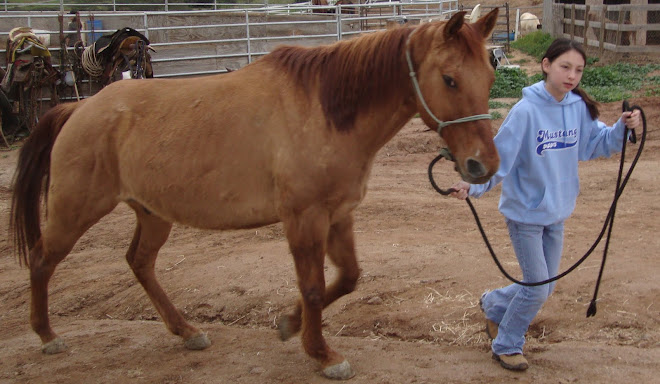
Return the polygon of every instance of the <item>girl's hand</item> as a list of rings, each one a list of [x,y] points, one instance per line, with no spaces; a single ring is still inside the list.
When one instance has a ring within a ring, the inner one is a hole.
[[[635,129],[640,127],[641,125],[641,115],[639,110],[635,110],[633,111],[629,111],[623,112],[621,118],[627,127],[628,129],[635,130]]]
[[[470,188],[470,184],[464,181],[460,181],[456,183],[450,187],[456,190],[456,192],[451,192],[450,196],[455,197],[461,200],[465,200],[468,196],[468,193]]]

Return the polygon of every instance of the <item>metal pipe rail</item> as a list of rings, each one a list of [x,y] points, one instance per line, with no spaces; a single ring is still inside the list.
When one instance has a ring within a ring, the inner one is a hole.
[[[270,52],[276,45],[294,41],[298,44],[310,46],[319,45],[386,28],[391,21],[410,21],[417,22],[421,19],[455,12],[459,9],[457,0],[440,0],[436,1],[391,2],[327,6],[321,7],[301,4],[252,7],[238,10],[234,9],[182,11],[116,12],[79,12],[83,23],[81,34],[89,40],[97,34],[109,33],[129,25],[151,40],[151,46],[157,51],[151,54],[155,77],[167,77],[188,76],[226,72],[228,68],[237,69]],[[0,12],[0,36],[7,36],[12,27],[29,26],[53,37],[57,43],[50,48],[56,67],[59,56],[59,12],[22,13]],[[103,28],[91,30],[87,24],[93,20],[102,20]],[[350,8],[356,10],[355,14],[341,13],[341,9]],[[335,13],[313,13],[320,9],[332,9]]]

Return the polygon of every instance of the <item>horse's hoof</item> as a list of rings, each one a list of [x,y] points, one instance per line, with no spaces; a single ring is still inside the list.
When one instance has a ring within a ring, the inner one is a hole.
[[[324,376],[330,379],[341,380],[347,380],[353,377],[355,374],[347,360],[344,360],[342,363],[327,367],[322,371]]]
[[[291,331],[290,323],[289,319],[285,315],[278,323],[278,328],[281,341],[286,341],[295,335],[295,334],[296,333]]]
[[[186,340],[185,340],[184,344],[187,349],[194,350],[202,350],[207,348],[212,344],[206,334],[201,332],[198,334],[193,336]]]
[[[63,352],[67,349],[67,347],[63,340],[58,337],[44,344],[43,344],[41,349],[44,354],[57,354]]]

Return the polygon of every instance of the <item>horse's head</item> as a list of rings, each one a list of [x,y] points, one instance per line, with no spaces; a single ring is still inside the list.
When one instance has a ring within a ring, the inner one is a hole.
[[[494,10],[470,25],[464,22],[465,12],[458,12],[448,21],[421,25],[410,36],[408,44],[410,55],[409,64],[417,74],[413,79],[413,84],[418,81],[416,96],[418,108],[421,117],[428,126],[438,130],[456,159],[456,168],[464,180],[473,183],[484,183],[497,171],[499,164],[499,157],[493,142],[493,135],[490,121],[487,116],[489,95],[495,76],[485,46],[485,41],[491,34],[496,23],[498,10]],[[465,118],[470,121],[454,121]],[[438,122],[453,122],[447,125]]]

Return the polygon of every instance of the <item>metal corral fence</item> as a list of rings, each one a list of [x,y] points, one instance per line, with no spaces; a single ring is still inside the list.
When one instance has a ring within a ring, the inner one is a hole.
[[[660,4],[634,5],[590,5],[568,4],[553,4],[552,28],[556,35],[562,35],[580,42],[587,46],[597,47],[601,53],[605,50],[617,52],[632,52],[655,53],[660,52]]]
[[[185,10],[213,10],[235,8],[242,9],[252,7],[257,7],[261,8],[269,5],[267,0],[254,0],[256,1],[245,0],[235,3],[219,2],[216,0],[200,0],[187,2],[180,0],[168,1],[170,0],[142,0],[138,2],[130,3],[126,1],[106,0],[93,0],[71,1],[60,0],[40,1],[10,0],[2,0],[1,3],[4,11],[56,11],[65,12],[70,10],[85,11],[162,11]]]
[[[146,36],[155,50],[152,56],[155,77],[187,76],[220,73],[237,69],[250,63],[282,44],[294,44],[312,46],[328,43],[385,28],[393,24],[408,22],[418,23],[425,18],[452,14],[458,10],[457,0],[440,1],[388,2],[365,4],[327,6],[323,7],[300,4],[254,7],[236,10],[146,12],[94,12],[80,11],[83,28],[81,32],[86,45],[90,45],[98,37],[124,27],[134,28]],[[0,13],[0,39],[6,39],[11,28],[28,25],[41,35],[49,35],[49,45],[55,66],[59,65],[60,37],[59,12]],[[63,23],[67,24],[71,15],[65,13]]]

